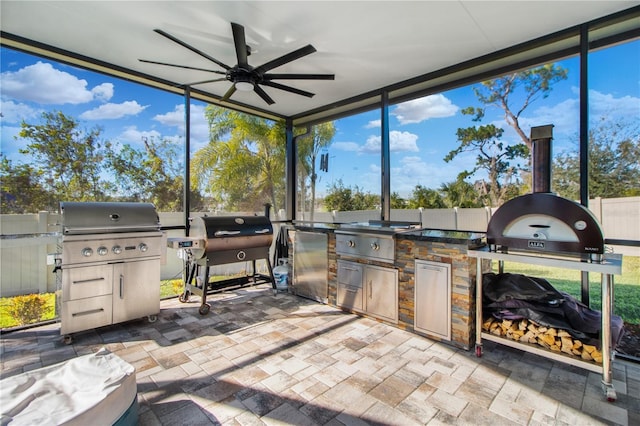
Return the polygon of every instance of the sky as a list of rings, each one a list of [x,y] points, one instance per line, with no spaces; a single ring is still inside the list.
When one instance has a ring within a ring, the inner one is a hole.
[[[14,137],[19,133],[21,120],[31,124],[39,123],[41,114],[46,111],[60,111],[79,120],[83,129],[102,128],[102,138],[142,148],[144,138],[168,139],[181,144],[184,137],[184,97],[5,48],[0,46],[1,153],[17,163],[25,159],[18,153],[28,142]],[[391,189],[406,198],[416,185],[437,189],[442,183],[454,181],[459,171],[472,169],[476,154],[462,154],[447,164],[442,159],[457,146],[456,129],[474,125],[471,118],[462,114],[461,109],[480,105],[470,85],[454,90],[417,99],[390,107]],[[329,149],[329,172],[321,172],[317,188],[320,195],[339,179],[348,187],[357,186],[366,192],[379,193],[381,185],[380,142],[380,114],[378,110],[336,120],[336,134]],[[601,117],[640,122],[640,41],[635,41],[589,54],[589,85],[590,119],[596,121]],[[579,95],[578,60],[575,56],[557,63],[569,71],[568,79],[555,84],[548,98],[535,100],[522,115],[521,124],[527,135],[531,126],[554,124],[553,152],[557,153],[577,147]],[[191,100],[191,141],[194,151],[208,143],[208,128],[203,113],[206,104]],[[508,143],[519,142],[515,132],[505,123],[502,110],[490,107],[481,124],[492,123],[506,130],[502,139]]]

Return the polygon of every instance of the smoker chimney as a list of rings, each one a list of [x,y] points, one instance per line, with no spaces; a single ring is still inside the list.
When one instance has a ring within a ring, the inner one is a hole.
[[[532,193],[551,193],[551,142],[553,125],[545,125],[531,128],[530,136],[532,148]]]

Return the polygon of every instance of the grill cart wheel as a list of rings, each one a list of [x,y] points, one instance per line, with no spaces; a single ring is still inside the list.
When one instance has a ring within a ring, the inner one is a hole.
[[[203,316],[208,314],[210,310],[210,305],[208,304],[204,304],[200,306],[198,312]]]
[[[156,322],[158,317],[156,316],[158,315],[150,315],[148,316],[148,320],[151,324],[152,323]]]
[[[190,292],[188,291],[184,291],[183,293],[179,295],[178,300],[182,303],[187,303],[189,300],[190,296]]]

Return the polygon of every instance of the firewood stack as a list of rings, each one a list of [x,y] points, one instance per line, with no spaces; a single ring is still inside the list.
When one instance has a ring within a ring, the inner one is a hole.
[[[572,356],[579,357],[586,361],[592,361],[599,364],[602,364],[602,354],[595,346],[584,344],[579,340],[575,339],[565,330],[542,326],[528,319],[514,320],[498,319],[490,317],[483,322],[482,330],[491,334],[523,343],[535,344],[552,351],[557,352],[562,352]]]

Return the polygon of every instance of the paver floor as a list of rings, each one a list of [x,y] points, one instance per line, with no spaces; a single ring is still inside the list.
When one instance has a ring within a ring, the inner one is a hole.
[[[613,362],[617,401],[607,402],[600,387],[601,375],[487,341],[482,357],[376,321],[340,311],[332,307],[284,293],[273,294],[270,286],[262,285],[227,291],[208,296],[212,311],[204,317],[198,313],[199,297],[182,304],[176,299],[162,301],[158,321],[151,323],[143,319],[76,334],[70,345],[64,345],[56,323],[1,335],[1,376],[6,377],[96,351],[104,346],[136,367],[141,425],[400,425],[449,424],[472,425],[596,425],[601,424],[640,425],[640,365],[619,360]]]

